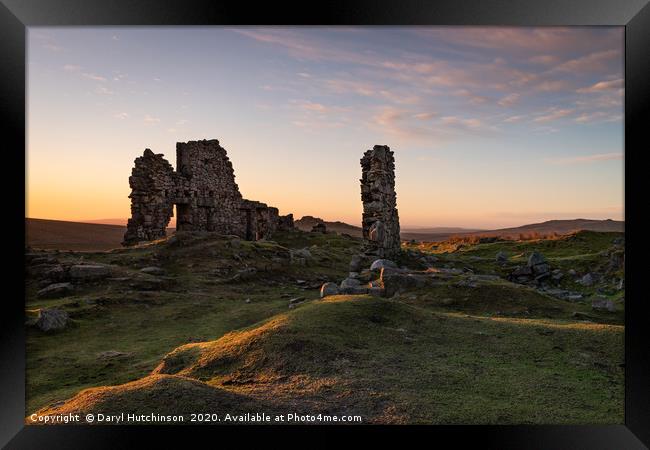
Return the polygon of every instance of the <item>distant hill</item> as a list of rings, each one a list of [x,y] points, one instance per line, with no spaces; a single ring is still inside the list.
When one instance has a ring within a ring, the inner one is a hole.
[[[121,247],[121,243],[127,226],[74,222],[44,219],[26,218],[26,245],[34,248],[82,251],[103,251]],[[168,229],[168,234],[174,231],[173,227]]]
[[[295,227],[304,231],[311,231],[313,226],[321,222],[325,224],[328,231],[333,231],[339,233],[343,233],[358,237],[362,237],[362,228],[348,224],[343,222],[337,221],[332,222],[323,220],[323,219],[311,216],[303,216],[302,218],[295,221],[294,222]]]
[[[101,223],[87,223],[40,219],[26,218],[26,245],[36,248],[84,251],[102,251],[121,247],[121,242],[126,230],[126,226]],[[565,234],[579,230],[624,232],[624,221],[576,219],[572,220],[553,220],[545,222],[495,230],[485,230],[473,231],[462,228],[443,227],[401,231],[401,239],[434,242],[443,241],[453,236],[500,236],[510,238],[518,238],[521,234],[528,235],[536,233],[543,235],[552,233]],[[362,237],[361,228],[338,221],[327,221],[311,216],[305,216],[295,222],[295,227],[309,232],[317,222],[324,222],[329,230],[357,237]],[[168,234],[173,232],[175,228],[169,227]],[[463,230],[458,232],[453,230]]]
[[[74,221],[79,223],[98,224],[115,225],[126,226],[128,219],[124,218],[114,218],[112,219],[98,219],[84,220]],[[174,228],[176,224],[176,218],[172,217],[170,220],[169,227]]]
[[[113,225],[126,226],[128,219],[124,218],[116,218],[112,219],[103,219],[81,220],[77,222],[79,223],[98,224]]]
[[[26,245],[34,248],[85,251],[102,251],[120,247],[122,239],[126,230],[126,226],[115,225],[82,223],[78,222],[26,218]]]
[[[604,220],[582,219],[574,219],[570,220],[552,220],[540,223],[524,225],[523,226],[491,230],[483,230],[467,232],[456,232],[452,233],[444,232],[437,232],[429,233],[418,230],[413,232],[409,231],[401,233],[401,238],[405,240],[427,241],[432,242],[443,241],[453,236],[470,236],[474,235],[489,236],[498,236],[506,238],[519,238],[520,235],[528,235],[535,234],[546,235],[555,233],[560,234],[565,234],[581,230],[609,232],[624,232],[624,228],[625,222],[608,219]]]
[[[492,232],[507,233],[525,233],[529,232],[550,233],[555,232],[562,234],[580,230],[611,232],[624,232],[625,225],[625,221],[617,221],[610,219],[603,220],[585,219],[575,219],[571,220],[552,220],[540,223],[525,225],[518,227],[500,229]]]
[[[401,227],[401,232],[414,233],[435,233],[440,234],[447,233],[445,234],[458,233],[465,233],[485,231],[484,229],[469,228],[453,227],[415,227],[411,228],[405,227]]]

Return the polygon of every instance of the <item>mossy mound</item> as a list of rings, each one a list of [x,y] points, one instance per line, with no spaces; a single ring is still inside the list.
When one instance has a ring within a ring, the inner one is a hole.
[[[366,423],[621,423],[623,419],[623,330],[621,326],[564,320],[477,316],[374,297],[341,295],[311,302],[250,327],[229,333],[214,341],[182,345],[168,354],[150,376],[127,385],[86,391],[49,412],[92,411],[126,402],[145,411],[162,407],[167,412],[199,403],[218,413],[240,413],[256,403],[274,411],[306,410],[320,412],[359,414]]]
[[[40,415],[67,414],[89,414],[120,415],[124,412],[125,422],[127,415],[184,415],[186,421],[192,413],[205,413],[206,411],[255,410],[268,410],[268,406],[248,397],[214,387],[193,379],[170,375],[155,374],[123,385],[92,388],[84,390],[60,406],[45,408],[36,413]],[[28,419],[27,423],[33,422]]]

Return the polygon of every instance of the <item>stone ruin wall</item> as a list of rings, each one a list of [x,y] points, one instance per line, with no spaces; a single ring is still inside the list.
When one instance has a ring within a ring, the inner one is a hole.
[[[145,150],[143,156],[137,158],[129,180],[131,190],[131,217],[128,222],[123,244],[130,245],[166,237],[166,228],[174,212],[174,204],[177,208],[177,231],[206,231],[238,236],[248,240],[267,238],[277,229],[293,229],[293,215],[279,216],[279,210],[260,202],[243,199],[235,180],[233,167],[224,148],[220,146],[218,140],[202,140],[176,144],[177,167],[176,172],[162,154],[155,154],[149,149]]]
[[[362,227],[364,242],[364,254],[383,258],[390,258],[399,254],[401,245],[399,219],[396,206],[395,177],[394,172],[395,166],[393,153],[388,146],[375,145],[373,149],[365,152],[361,162],[362,171],[361,186],[361,197],[363,204]]]

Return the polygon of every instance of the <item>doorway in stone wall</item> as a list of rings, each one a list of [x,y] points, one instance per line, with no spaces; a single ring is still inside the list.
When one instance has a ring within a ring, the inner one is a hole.
[[[249,240],[253,240],[252,219],[252,211],[248,209],[249,210],[244,210],[245,218],[245,239],[251,241]]]
[[[189,204],[175,204],[176,214],[176,231],[188,230],[192,230],[192,225]]]

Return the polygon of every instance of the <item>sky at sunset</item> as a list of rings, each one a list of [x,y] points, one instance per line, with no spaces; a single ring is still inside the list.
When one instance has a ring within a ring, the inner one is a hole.
[[[623,27],[556,28],[448,27],[156,27],[28,28],[28,80],[27,217],[76,221],[129,217],[128,180],[134,159],[147,148],[162,154],[175,166],[175,142],[216,138],[228,152],[242,196],[278,207],[281,214],[311,215],[358,225],[361,219],[359,158],[375,144],[389,145],[395,153],[397,201],[402,228],[448,226],[498,228],[553,219],[623,219],[623,96]]]

